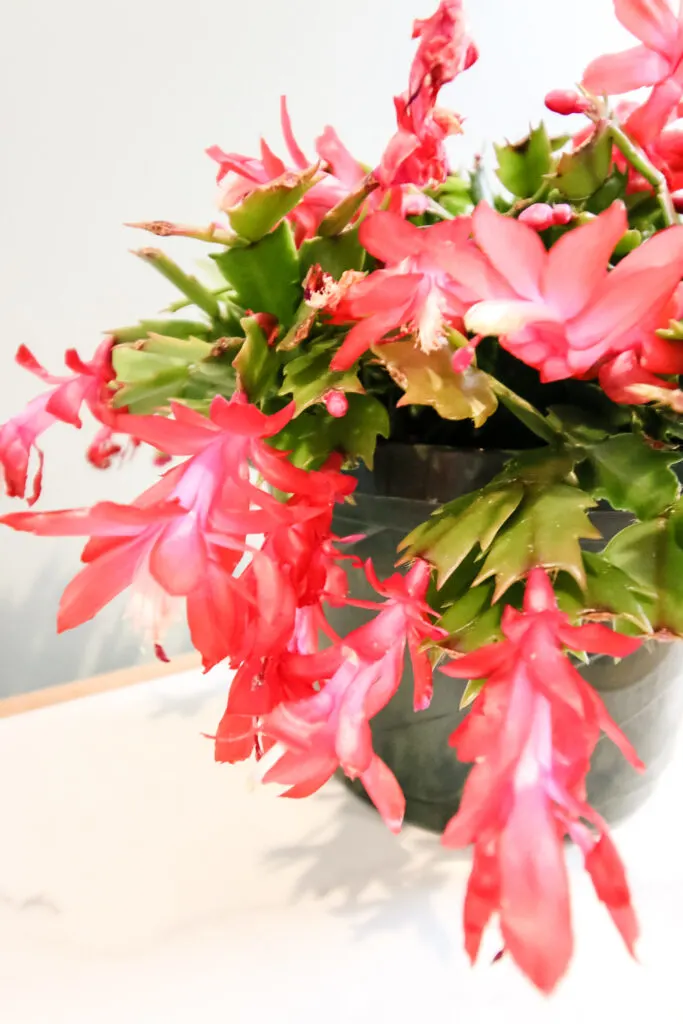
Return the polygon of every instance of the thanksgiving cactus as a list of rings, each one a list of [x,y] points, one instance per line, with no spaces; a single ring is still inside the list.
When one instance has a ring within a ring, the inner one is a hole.
[[[165,629],[176,614],[184,615],[206,671],[223,662],[234,670],[226,710],[215,734],[215,757],[223,763],[265,758],[261,774],[297,799],[316,792],[338,769],[361,781],[391,830],[400,830],[406,801],[391,770],[374,752],[369,722],[397,693],[406,656],[413,660],[416,714],[429,707],[433,686],[465,686],[470,714],[452,737],[453,755],[473,764],[460,809],[443,833],[445,846],[475,846],[464,916],[465,946],[474,961],[485,926],[497,914],[506,950],[539,989],[550,991],[567,969],[573,945],[563,840],[568,835],[580,849],[596,890],[631,952],[639,934],[626,876],[605,821],[586,803],[585,780],[595,745],[603,732],[639,770],[644,766],[574,662],[581,652],[623,659],[649,637],[665,642],[683,635],[683,503],[674,464],[681,459],[683,352],[683,133],[676,122],[683,97],[683,19],[662,0],[614,0],[616,15],[639,42],[631,51],[594,60],[575,91],[560,83],[545,101],[552,112],[583,118],[559,139],[539,124],[524,141],[497,145],[497,179],[452,169],[446,141],[462,132],[461,118],[439,103],[442,89],[478,60],[459,0],[442,0],[435,14],[414,24],[417,49],[404,93],[395,98],[396,131],[372,170],[357,160],[328,126],[308,155],[298,145],[283,98],[284,159],[262,140],[259,158],[210,147],[222,190],[219,220],[202,228],[158,220],[136,226],[159,236],[183,236],[208,245],[216,274],[202,282],[153,246],[136,253],[179,292],[166,312],[110,333],[89,362],[69,350],[66,376],[51,376],[22,344],[16,360],[50,388],[0,428],[0,460],[8,493],[33,505],[41,492],[41,435],[59,421],[79,428],[84,407],[100,423],[87,457],[103,469],[124,450],[147,445],[168,469],[133,503],[102,502],[89,509],[13,511],[1,520],[13,529],[49,536],[83,535],[83,567],[63,593],[58,629],[73,629],[128,589],[141,630],[162,659]],[[335,508],[352,500],[358,461],[372,468],[375,447],[384,440],[519,449],[491,483],[444,506],[403,540],[394,576],[379,581],[370,561],[363,567],[375,598],[361,601],[350,594],[347,569],[360,567],[332,526]],[[603,500],[634,518],[598,555],[580,542],[600,537],[588,513]],[[346,636],[336,634],[327,612],[348,604],[364,606],[371,618]],[[609,99],[638,86],[651,89],[642,106]]]

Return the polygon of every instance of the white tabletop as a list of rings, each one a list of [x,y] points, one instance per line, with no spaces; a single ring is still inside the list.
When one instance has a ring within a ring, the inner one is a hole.
[[[629,872],[643,927],[639,964],[632,963],[571,850],[577,952],[570,974],[550,1001],[536,994],[508,961],[489,964],[499,946],[495,935],[489,936],[480,965],[471,971],[463,954],[460,915],[469,859],[442,851],[435,836],[409,827],[396,840],[369,809],[335,781],[304,802],[280,800],[269,788],[255,786],[250,766],[217,766],[203,733],[213,731],[225,702],[226,676],[219,668],[209,678],[193,672],[0,720],[0,1019],[7,1024],[202,1024],[280,1024],[378,1024],[439,1019],[465,1024],[511,1021],[591,1024],[608,1020],[662,1024],[683,1023],[683,852],[682,848],[683,750],[647,806],[615,832]]]

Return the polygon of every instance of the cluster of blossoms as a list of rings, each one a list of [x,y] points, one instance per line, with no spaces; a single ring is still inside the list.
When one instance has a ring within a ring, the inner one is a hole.
[[[550,110],[589,119],[560,152],[542,127],[520,145],[499,147],[499,176],[508,191],[490,204],[477,198],[478,170],[469,181],[451,172],[445,143],[462,129],[459,117],[438,104],[441,90],[478,60],[459,0],[442,0],[434,16],[414,23],[418,45],[405,92],[395,98],[397,128],[373,171],[354,159],[331,127],[324,128],[310,161],[295,139],[283,99],[282,124],[289,164],[262,142],[260,159],[215,148],[223,220],[202,228],[157,221],[143,226],[159,235],[181,235],[211,243],[226,285],[212,291],[153,248],[138,252],[179,289],[198,319],[169,317],[113,332],[86,363],[71,349],[65,357],[71,377],[51,377],[23,345],[16,360],[52,388],[0,428],[0,462],[9,495],[37,501],[41,487],[40,435],[59,421],[79,427],[84,404],[101,426],[87,456],[103,468],[126,446],[151,445],[161,462],[174,460],[156,483],[130,504],[103,502],[89,509],[11,512],[1,518],[9,527],[46,536],[84,535],[83,567],[63,594],[57,625],[64,631],[87,621],[128,588],[136,618],[161,658],[168,622],[183,613],[206,670],[223,662],[234,670],[226,711],[215,733],[215,757],[224,763],[265,757],[263,777],[296,798],[314,793],[339,769],[361,781],[391,830],[400,830],[406,802],[391,768],[374,753],[370,722],[398,691],[409,654],[416,714],[429,707],[437,662],[447,678],[487,681],[451,741],[461,761],[473,762],[460,809],[443,833],[446,846],[474,845],[474,863],[465,905],[466,945],[475,960],[484,927],[497,914],[507,951],[538,988],[550,992],[566,969],[573,948],[563,841],[567,835],[579,846],[598,894],[631,951],[638,935],[625,873],[604,821],[586,802],[585,783],[592,753],[603,731],[639,769],[636,753],[570,659],[569,651],[623,658],[639,647],[642,635],[679,635],[683,621],[648,613],[618,604],[590,594],[578,539],[593,535],[583,510],[604,497],[646,522],[656,520],[671,544],[678,543],[679,488],[670,467],[683,409],[683,230],[676,211],[683,205],[683,132],[675,125],[683,95],[683,20],[662,0],[613,0],[618,18],[642,42],[627,53],[598,58],[586,71],[579,92],[557,90],[546,98]],[[501,401],[546,445],[549,461],[540,478],[566,503],[567,530],[554,540],[514,532],[530,508],[528,471],[508,475],[482,512],[448,506],[408,540],[409,569],[381,580],[350,551],[359,537],[339,537],[334,526],[335,509],[352,499],[358,457],[370,464],[378,435],[395,436],[403,409],[435,412],[447,425],[470,419],[479,430]],[[489,604],[500,611],[496,640],[473,650],[451,629],[438,593],[470,549],[479,556],[464,589],[495,585]],[[570,382],[612,409],[605,422],[621,424],[586,436],[547,406],[539,409],[496,369],[500,354],[544,386]],[[631,497],[608,463],[632,452],[651,470],[649,498]],[[373,614],[365,624],[340,637],[329,611],[351,605]],[[569,613],[557,605],[565,576],[573,577],[585,595]],[[609,107],[608,96],[652,86],[644,105]],[[374,599],[356,598],[351,580],[362,572]],[[634,565],[634,533],[628,560],[601,563],[614,574]],[[590,463],[592,483],[579,472]]]

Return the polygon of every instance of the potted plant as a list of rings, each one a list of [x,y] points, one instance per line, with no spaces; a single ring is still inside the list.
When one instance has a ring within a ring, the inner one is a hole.
[[[319,136],[313,160],[299,148],[282,103],[286,163],[263,142],[259,159],[211,148],[222,189],[220,220],[202,228],[161,221],[136,226],[160,236],[184,236],[210,245],[213,280],[192,277],[156,247],[136,253],[181,293],[165,314],[111,333],[88,363],[69,350],[66,376],[50,376],[23,345],[16,358],[50,388],[0,429],[0,457],[9,493],[34,503],[40,494],[40,435],[58,420],[78,426],[83,405],[101,424],[88,458],[104,468],[128,445],[149,444],[170,467],[130,506],[108,501],[85,510],[12,512],[4,524],[41,535],[85,535],[84,567],[66,589],[59,611],[59,630],[78,626],[129,587],[139,620],[162,659],[164,627],[179,609],[207,670],[222,661],[236,670],[214,748],[217,761],[260,760],[262,776],[296,799],[317,791],[339,768],[367,794],[393,831],[408,818],[443,831],[445,845],[475,847],[463,919],[467,949],[475,960],[484,927],[497,914],[506,951],[541,990],[550,991],[567,968],[572,946],[564,837],[578,845],[598,894],[631,951],[638,936],[626,876],[606,823],[633,808],[649,790],[637,774],[656,752],[653,779],[666,759],[680,715],[675,680],[683,621],[683,514],[678,477],[683,403],[683,227],[678,222],[683,136],[675,124],[680,99],[681,23],[665,4],[615,0],[617,15],[644,44],[626,55],[599,57],[585,72],[578,91],[554,91],[545,102],[553,112],[584,117],[559,139],[540,124],[522,142],[497,146],[497,179],[487,178],[480,160],[469,173],[453,173],[444,148],[462,123],[437,101],[442,88],[478,59],[459,0],[442,0],[435,14],[414,24],[417,47],[405,92],[396,98],[397,129],[374,170],[356,161],[330,126]],[[609,98],[637,86],[653,87],[644,105],[614,104]]]

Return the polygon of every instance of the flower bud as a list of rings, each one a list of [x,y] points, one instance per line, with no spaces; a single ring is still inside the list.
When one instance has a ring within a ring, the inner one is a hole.
[[[555,224],[553,207],[547,204],[536,203],[528,207],[520,213],[518,220],[537,231],[543,231],[553,226]]]
[[[563,115],[568,115],[578,113],[585,113],[591,106],[590,101],[572,90],[553,90],[546,95],[545,100],[545,106],[551,111]]]
[[[471,365],[474,358],[475,350],[473,345],[468,345],[455,351],[451,360],[451,365],[454,373],[464,373]]]
[[[348,400],[345,394],[339,391],[331,390],[322,398],[327,411],[333,418],[341,418],[345,416],[348,410]]]
[[[553,222],[554,226],[565,226],[572,222],[574,215],[572,208],[569,204],[562,203],[554,206],[553,209]]]

